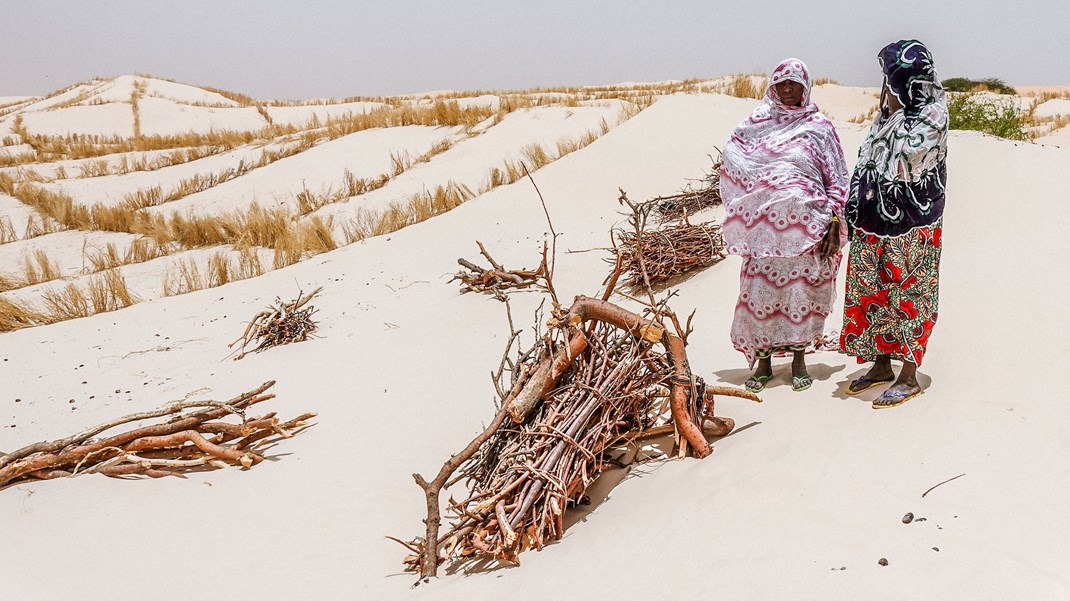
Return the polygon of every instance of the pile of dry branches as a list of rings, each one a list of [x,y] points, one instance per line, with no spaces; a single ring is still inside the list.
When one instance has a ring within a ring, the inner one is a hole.
[[[579,296],[568,309],[557,304],[551,281],[546,283],[556,307],[544,339],[512,360],[508,348],[497,373],[500,408],[488,427],[463,450],[450,458],[431,482],[414,473],[427,498],[426,536],[402,543],[412,552],[405,560],[407,569],[425,576],[434,576],[440,563],[453,558],[488,558],[517,563],[519,553],[532,547],[538,548],[562,537],[564,509],[577,502],[610,461],[607,454],[645,436],[675,433],[680,457],[690,453],[702,459],[712,451],[704,435],[726,435],[734,426],[732,419],[713,417],[713,392],[759,400],[748,393],[731,389],[709,389],[691,373],[685,350],[690,321],[685,329],[665,304],[648,306],[641,316],[608,302],[620,272],[618,267],[610,277],[602,299]],[[463,481],[467,484],[467,495],[459,502],[449,498],[449,509],[455,517],[440,538],[440,495],[443,489]],[[509,342],[510,349],[520,331],[516,330]]]
[[[229,349],[240,343],[235,360],[241,359],[247,354],[259,352],[268,348],[307,340],[315,331],[318,325],[311,319],[316,310],[312,305],[305,306],[322,290],[321,286],[305,297],[300,290],[296,299],[288,303],[283,302],[280,298],[276,298],[275,304],[256,314],[246,328],[242,336],[228,345]],[[250,351],[245,350],[255,344]]]
[[[720,226],[713,223],[692,224],[685,218],[675,225],[663,225],[656,229],[649,228],[650,213],[657,206],[649,203],[632,203],[622,189],[619,201],[630,208],[632,213],[628,220],[632,231],[617,229],[614,250],[617,262],[630,274],[624,284],[634,289],[645,290],[693,270],[713,265],[725,257],[725,244]]]
[[[720,194],[719,184],[720,176],[720,163],[716,163],[715,167],[696,184],[689,182],[679,194],[655,197],[643,203],[653,212],[656,220],[661,223],[682,220],[701,211],[721,204],[722,200]]]
[[[503,290],[512,289],[524,289],[538,284],[539,278],[546,274],[545,252],[543,261],[536,270],[507,270],[490,255],[481,242],[477,241],[480,252],[491,265],[491,269],[485,269],[463,258],[459,258],[457,262],[468,271],[458,271],[450,281],[460,280],[462,284],[462,292],[489,292],[500,300],[504,300]]]
[[[272,413],[257,417],[247,416],[247,409],[253,405],[274,398],[275,394],[264,394],[275,382],[270,380],[259,387],[226,402],[208,401],[179,401],[156,410],[125,416],[60,440],[39,442],[0,456],[0,488],[20,482],[97,473],[112,476],[139,474],[151,477],[182,476],[182,472],[213,466],[241,465],[247,469],[265,458],[254,449],[279,437],[287,438],[316,414],[308,413],[283,423]],[[94,437],[125,424],[167,417],[162,423],[144,425],[102,438]],[[221,421],[232,415],[239,416],[240,423]]]

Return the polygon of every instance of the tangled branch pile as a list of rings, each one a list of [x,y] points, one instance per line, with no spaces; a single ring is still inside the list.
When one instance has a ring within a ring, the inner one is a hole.
[[[512,361],[508,386],[502,388],[501,407],[489,426],[462,451],[449,459],[431,483],[414,473],[417,483],[424,489],[428,510],[425,536],[403,544],[413,552],[405,560],[407,568],[424,576],[436,575],[438,564],[450,559],[488,557],[516,563],[520,552],[561,538],[564,510],[582,498],[587,488],[607,466],[608,452],[647,434],[675,432],[681,457],[689,452],[700,459],[712,451],[704,435],[725,435],[734,427],[732,419],[713,417],[713,395],[690,370],[684,349],[687,333],[665,306],[650,307],[640,316],[606,301],[615,285],[616,271],[602,300],[579,296],[570,308],[556,310],[545,340]],[[442,489],[463,481],[468,485],[468,495],[461,501],[448,500],[455,518],[439,542],[439,499]],[[717,389],[739,397],[741,391]],[[663,324],[668,316],[675,334]]]
[[[624,284],[634,289],[647,289],[693,270],[713,265],[725,257],[725,244],[720,226],[713,223],[692,224],[685,219],[674,225],[663,225],[656,229],[648,228],[650,213],[655,206],[649,203],[633,203],[627,197],[622,189],[619,201],[633,211],[628,221],[633,230],[617,230],[614,250],[617,260],[630,275]]]
[[[126,416],[59,440],[38,442],[0,456],[0,488],[20,482],[97,473],[112,476],[139,474],[151,477],[182,476],[183,472],[208,466],[221,467],[237,465],[247,468],[257,464],[265,458],[254,449],[279,437],[287,438],[316,414],[306,413],[282,424],[273,412],[256,418],[245,414],[252,405],[272,399],[276,395],[264,393],[276,382],[270,381],[225,403],[213,401],[176,402],[156,410]],[[99,434],[125,424],[167,417],[167,422],[146,425],[98,439]],[[231,415],[241,418],[240,424],[220,420]]]
[[[249,324],[241,337],[229,344],[228,348],[241,344],[234,359],[238,360],[251,353],[255,353],[273,347],[306,340],[317,330],[317,323],[311,319],[316,310],[312,305],[305,306],[322,290],[321,286],[305,297],[300,290],[297,298],[287,304],[277,297],[275,304],[256,314]],[[251,345],[255,345],[252,350],[246,351]]]
[[[507,270],[490,255],[481,242],[476,241],[481,253],[491,265],[491,269],[485,269],[463,258],[459,258],[457,262],[468,271],[458,271],[450,281],[458,280],[462,281],[462,292],[490,292],[500,300],[504,300],[503,290],[514,288],[522,289],[537,285],[540,278],[546,275],[546,260],[544,251],[543,260],[536,270]]]
[[[661,223],[682,220],[701,211],[721,204],[719,183],[720,179],[720,166],[718,162],[713,170],[704,176],[697,186],[690,182],[679,194],[655,197],[642,204],[649,206],[655,215],[655,219]]]

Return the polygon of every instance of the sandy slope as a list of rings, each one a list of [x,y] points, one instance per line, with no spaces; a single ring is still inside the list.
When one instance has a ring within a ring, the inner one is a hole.
[[[350,103],[326,104],[317,104],[297,106],[274,106],[264,107],[275,124],[288,124],[302,126],[308,123],[311,119],[315,118],[324,123],[330,118],[338,118],[350,114],[361,114],[389,106],[384,103],[376,102],[354,102]]]
[[[845,121],[866,116],[877,107],[880,92],[880,88],[849,87],[830,84],[814,86],[810,97],[819,107],[823,113],[833,119]]]
[[[400,127],[368,129],[320,144],[301,153],[275,162],[255,170],[244,176],[155,208],[153,212],[191,212],[197,214],[216,214],[248,207],[255,202],[264,207],[285,207],[293,212],[297,210],[296,195],[307,189],[315,194],[326,194],[342,188],[346,169],[357,178],[373,179],[392,170],[391,155],[413,159],[429,151],[434,144],[444,139],[454,139],[461,135],[462,127],[448,127],[404,126]]]
[[[295,142],[273,142],[268,144],[256,143],[238,147],[230,151],[151,171],[136,171],[119,175],[110,175],[93,178],[74,178],[43,184],[45,187],[70,194],[76,203],[87,205],[99,203],[110,206],[120,204],[126,195],[159,186],[166,192],[171,191],[180,181],[198,176],[203,178],[236,169],[242,164],[252,164],[259,160],[265,151],[280,149]]]
[[[541,145],[551,156],[557,153],[556,143],[580,137],[591,131],[598,132],[603,121],[612,125],[621,111],[622,103],[615,101],[599,107],[546,107],[514,111],[479,135],[463,141],[424,164],[414,166],[384,187],[345,202],[324,206],[317,214],[335,217],[339,223],[364,209],[383,209],[393,202],[406,201],[411,195],[421,193],[452,182],[477,190],[488,182],[490,168],[501,168],[505,162],[525,159],[524,148],[534,144]]]
[[[0,490],[0,540],[18,542],[0,546],[5,593],[20,600],[82,598],[125,599],[180,599],[207,589],[266,599],[530,599],[728,598],[739,599],[1050,599],[1070,596],[1070,581],[1062,554],[1069,531],[1066,418],[1058,389],[1016,385],[1063,373],[1065,305],[1069,285],[1057,263],[1070,249],[1059,215],[1069,199],[1057,179],[1070,168],[1070,151],[956,132],[951,138],[940,321],[923,369],[928,393],[898,410],[877,412],[839,390],[862,369],[841,355],[826,353],[810,358],[814,387],[803,395],[790,392],[784,364],[760,405],[726,398],[718,408],[741,426],[708,459],[646,463],[601,495],[560,544],[524,555],[522,568],[449,576],[410,592],[411,576],[398,574],[403,550],[382,535],[414,536],[421,531],[423,499],[409,474],[432,471],[467,442],[491,413],[489,371],[498,361],[506,331],[503,307],[490,298],[460,294],[447,280],[458,256],[475,257],[479,238],[507,265],[533,265],[547,227],[531,187],[523,181],[493,191],[435,219],[240,283],[58,325],[3,334],[0,349],[0,450],[58,435],[209,387],[203,395],[222,400],[271,378],[278,380],[273,408],[285,415],[318,410],[317,425],[274,448],[275,457],[256,468],[192,474],[188,480],[120,481],[91,476]],[[534,174],[560,233],[557,288],[565,296],[595,292],[607,269],[602,252],[566,253],[606,245],[620,185],[635,199],[673,191],[708,167],[707,153],[722,143],[754,102],[709,95],[667,97],[591,145]],[[740,384],[748,373],[727,339],[740,262],[732,258],[686,282],[674,307],[683,314],[699,308],[689,355],[695,370],[709,380]],[[234,361],[222,360],[245,320],[274,297],[321,285],[321,339]],[[540,299],[531,293],[514,295],[514,316],[526,323]],[[851,162],[865,128],[840,123],[840,134]],[[921,498],[926,488],[962,472],[964,476]],[[904,526],[899,520],[908,510],[927,520]]]

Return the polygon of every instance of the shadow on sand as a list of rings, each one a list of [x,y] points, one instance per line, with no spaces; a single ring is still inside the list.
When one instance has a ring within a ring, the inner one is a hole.
[[[603,471],[591,484],[586,491],[584,503],[569,506],[563,515],[564,538],[569,536],[571,530],[576,524],[587,521],[598,508],[609,499],[616,487],[624,481],[645,476],[652,473],[675,460],[677,451],[673,435],[667,434],[656,438],[651,438],[622,450],[607,460],[613,466]],[[496,572],[505,569],[517,567],[486,557],[480,559],[454,561],[444,570],[448,575],[459,574],[466,576]],[[736,429],[722,437],[709,437],[710,443],[729,438],[761,424],[761,422],[752,422]],[[548,542],[544,549],[556,545],[558,541]]]

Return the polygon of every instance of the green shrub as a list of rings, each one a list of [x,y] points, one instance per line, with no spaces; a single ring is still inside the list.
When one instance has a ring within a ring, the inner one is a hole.
[[[1023,128],[1022,114],[1018,102],[1011,98],[997,98],[986,97],[974,93],[952,94],[948,97],[949,129],[972,130],[979,131],[1004,138],[1016,140],[1025,140],[1029,138]]]
[[[988,91],[999,94],[1012,95],[1017,94],[1016,90],[1000,79],[992,78],[977,80],[960,77],[956,77],[943,80],[942,84],[946,91],[953,92],[965,92]]]

